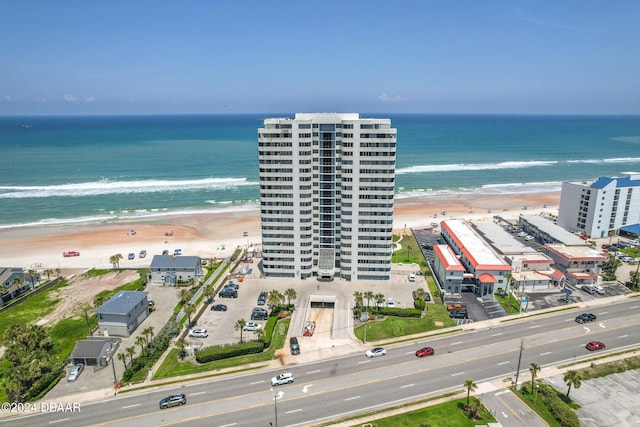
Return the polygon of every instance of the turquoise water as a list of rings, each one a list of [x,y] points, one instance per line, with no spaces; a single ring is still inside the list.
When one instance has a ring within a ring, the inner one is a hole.
[[[106,222],[161,215],[256,208],[259,194],[257,156],[257,128],[262,126],[261,118],[288,116],[292,114],[139,116],[103,117],[1,117],[0,123],[0,227],[41,224]],[[617,176],[620,172],[640,170],[640,116],[474,116],[452,115],[375,115],[390,118],[398,133],[396,193],[398,197],[467,192],[494,194],[559,190],[563,180],[591,180],[603,176]]]

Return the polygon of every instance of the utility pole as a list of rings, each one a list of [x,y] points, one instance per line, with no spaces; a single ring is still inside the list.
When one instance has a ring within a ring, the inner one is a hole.
[[[516,387],[516,390],[518,390],[518,384],[520,368],[522,355],[524,347],[524,340],[521,340],[521,344],[520,349],[518,362],[517,367],[515,383]]]

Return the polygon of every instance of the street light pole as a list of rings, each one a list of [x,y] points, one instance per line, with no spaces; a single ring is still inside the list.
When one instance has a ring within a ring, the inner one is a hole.
[[[272,395],[274,400],[275,422],[275,427],[278,427],[278,420],[277,403],[277,396],[274,392],[274,390],[275,389],[271,388]]]
[[[113,343],[111,343],[111,347],[108,349],[107,350],[107,356],[108,354],[110,361],[111,359],[111,363],[113,371],[114,380],[114,384],[117,384],[117,377],[115,369],[115,364],[113,358],[112,349],[113,351]]]
[[[518,362],[516,376],[515,384],[516,386],[516,390],[518,390],[518,384],[520,368],[522,355],[524,347],[524,340],[521,340],[521,344],[520,349]]]

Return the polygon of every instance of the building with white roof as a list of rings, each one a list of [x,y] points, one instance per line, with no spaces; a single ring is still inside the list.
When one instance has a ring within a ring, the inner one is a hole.
[[[624,172],[621,177],[613,178],[602,177],[592,183],[584,182],[563,182],[557,223],[568,230],[582,233],[591,238],[600,238],[605,237],[611,232],[616,232],[622,227],[640,224],[640,172]]]
[[[575,234],[566,230],[549,219],[540,215],[528,215],[520,214],[519,220],[519,224],[526,233],[534,237],[537,242],[542,244],[547,243],[559,243],[570,246],[582,246],[587,244],[587,242]]]
[[[549,256],[554,260],[554,265],[562,274],[567,281],[574,285],[592,285],[596,284],[603,265],[607,258],[605,254],[586,245],[580,246],[568,246],[560,244],[546,244],[545,247]]]
[[[457,293],[461,292],[462,284],[466,270],[449,245],[434,245],[433,248],[434,255],[433,270],[437,278],[442,291],[448,293]]]
[[[470,223],[460,220],[447,220],[440,222],[442,235],[454,252],[459,258],[461,263],[469,274],[462,283],[463,287],[471,287],[477,296],[492,294],[499,289],[507,290],[508,284],[506,275],[512,272],[511,266],[504,257],[497,252],[487,241],[480,236]]]

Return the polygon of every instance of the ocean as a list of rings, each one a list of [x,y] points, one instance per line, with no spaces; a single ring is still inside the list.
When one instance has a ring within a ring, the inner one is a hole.
[[[0,228],[55,224],[108,223],[169,215],[250,209],[258,208],[259,189],[257,157],[257,130],[265,117],[286,117],[294,114],[229,115],[0,117]],[[618,176],[621,172],[640,171],[640,116],[509,116],[473,115],[361,114],[362,117],[389,117],[398,134],[396,190],[397,198],[465,193],[486,194],[525,194],[560,190],[562,181],[594,180],[602,176]]]

